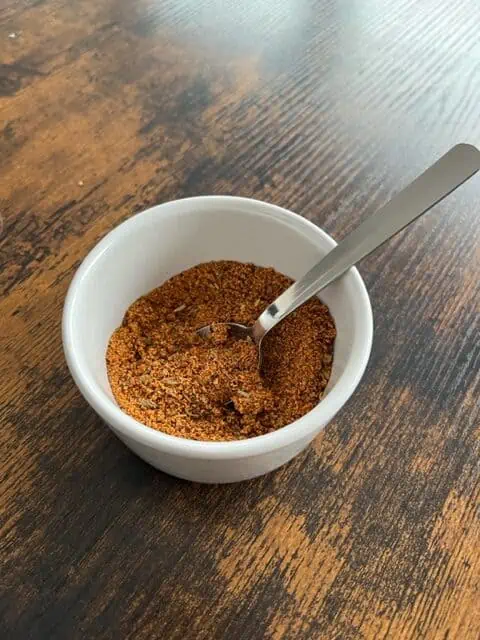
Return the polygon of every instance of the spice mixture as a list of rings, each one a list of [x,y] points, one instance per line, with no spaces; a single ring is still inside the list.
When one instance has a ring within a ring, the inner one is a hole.
[[[319,402],[331,373],[333,346],[336,334],[334,322],[327,307],[316,298],[306,303],[267,335],[262,345],[263,360],[261,374],[258,370],[258,351],[252,342],[233,339],[225,326],[217,326],[208,338],[200,337],[195,330],[211,323],[232,321],[250,325],[267,306],[291,284],[291,280],[272,269],[230,261],[219,261],[199,265],[181,273],[132,304],[127,311],[122,324],[111,337],[107,352],[107,369],[112,390],[120,408],[144,424],[172,435],[199,440],[221,441],[248,438],[278,429],[306,414]]]

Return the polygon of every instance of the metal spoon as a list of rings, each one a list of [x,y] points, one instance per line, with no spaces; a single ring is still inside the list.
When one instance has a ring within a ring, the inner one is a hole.
[[[449,151],[404,189],[397,194],[385,205],[356,228],[299,280],[293,284],[265,309],[251,327],[236,323],[217,323],[227,324],[231,335],[237,338],[254,340],[259,352],[259,367],[262,361],[261,344],[266,334],[281,321],[300,306],[338,278],[354,265],[368,255],[451,193],[480,169],[480,151],[470,144],[458,144]],[[206,337],[212,332],[212,325],[207,325],[197,330],[200,336]]]

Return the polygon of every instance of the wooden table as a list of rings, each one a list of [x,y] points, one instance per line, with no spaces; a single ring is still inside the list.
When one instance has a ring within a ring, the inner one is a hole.
[[[60,322],[63,300],[73,272],[96,241],[120,221],[155,203],[196,194],[235,194],[267,200],[299,212],[339,238],[450,147],[461,140],[480,145],[480,7],[477,0],[360,1],[269,0],[226,2],[175,0],[0,0],[0,193],[3,222],[1,271],[1,563],[0,636],[4,639],[309,639],[411,638],[477,640],[480,632],[480,430],[480,178],[474,178],[443,204],[361,265],[371,295],[376,327],[373,352],[365,380],[346,408],[305,453],[277,472],[254,481],[228,486],[202,486],[176,480],[145,465],[116,440],[81,398],[67,371],[61,349]]]

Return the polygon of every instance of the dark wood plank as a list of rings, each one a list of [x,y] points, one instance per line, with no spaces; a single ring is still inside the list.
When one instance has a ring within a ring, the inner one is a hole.
[[[167,638],[172,639],[410,638],[477,640],[480,627],[479,497],[480,297],[480,182],[477,178],[363,264],[362,271],[371,293],[377,329],[368,373],[357,395],[307,452],[274,474],[235,486],[206,487],[177,481],[144,465],[112,437],[76,392],[63,360],[59,329],[64,295],[75,268],[96,240],[120,221],[149,205],[173,198],[208,193],[230,193],[268,200],[302,213],[339,238],[452,145],[463,140],[480,145],[480,75],[479,6],[477,0],[434,0],[341,3],[325,0],[226,3],[174,1],[0,0],[0,212],[2,217],[0,290],[1,380],[1,638]]]

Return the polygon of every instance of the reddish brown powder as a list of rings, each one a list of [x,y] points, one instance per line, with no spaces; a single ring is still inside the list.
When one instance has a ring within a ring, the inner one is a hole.
[[[213,323],[232,321],[250,325],[258,316],[293,281],[271,269],[229,261],[200,264],[174,277],[132,304],[125,314],[123,325],[112,334],[107,352],[107,370],[113,393],[120,407],[140,422],[169,434],[199,440],[235,440],[260,435],[280,428],[304,415],[317,404],[327,384],[331,372],[335,325],[327,307],[317,299],[309,301],[276,327],[264,340],[262,373],[258,371],[257,351],[253,343],[232,338],[225,327],[217,326],[209,338],[201,338],[196,332],[197,328]]]

